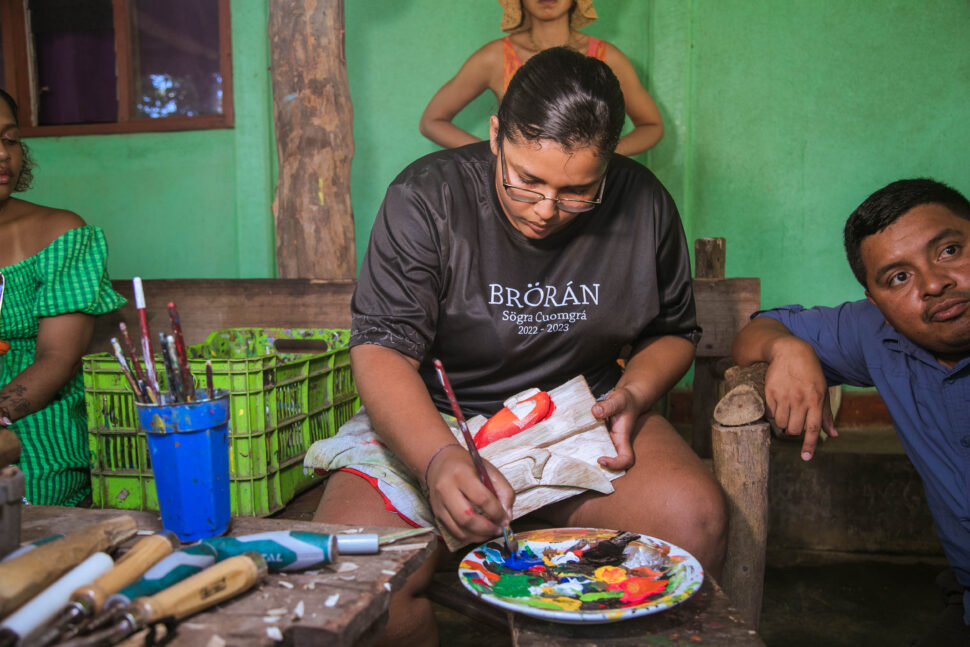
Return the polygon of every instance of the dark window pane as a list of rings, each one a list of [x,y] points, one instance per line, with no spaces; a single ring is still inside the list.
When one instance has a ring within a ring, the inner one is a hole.
[[[150,118],[222,114],[222,80],[220,72],[219,16],[217,0],[137,0],[132,3],[133,67],[133,116]]]
[[[116,121],[118,112],[116,87],[113,18],[111,0],[30,0],[28,6],[37,70],[38,96],[38,125],[109,122]]]

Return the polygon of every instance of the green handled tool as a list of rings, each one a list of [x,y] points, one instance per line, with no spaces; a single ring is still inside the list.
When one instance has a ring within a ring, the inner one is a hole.
[[[376,554],[379,548],[379,537],[375,534],[346,534],[336,535],[298,531],[273,531],[237,537],[215,537],[204,539],[200,543],[210,545],[217,550],[219,559],[249,551],[256,551],[265,559],[271,572],[303,570],[328,564],[336,560],[338,554]]]

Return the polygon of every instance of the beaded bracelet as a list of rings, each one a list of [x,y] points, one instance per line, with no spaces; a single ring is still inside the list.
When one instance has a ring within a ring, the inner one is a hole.
[[[431,457],[428,462],[424,474],[424,488],[427,489],[428,487],[428,476],[431,466],[433,462],[443,450],[451,446],[455,446],[463,448],[458,442],[454,442],[443,445],[436,450]]]

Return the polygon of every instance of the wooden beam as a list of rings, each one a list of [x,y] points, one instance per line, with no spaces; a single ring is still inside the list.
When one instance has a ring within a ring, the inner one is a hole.
[[[275,215],[278,275],[285,278],[352,279],[356,276],[355,236],[350,196],[350,171],[354,148],[352,132],[352,108],[345,63],[343,0],[270,0],[268,28],[270,41],[271,71],[279,176],[273,211]]]

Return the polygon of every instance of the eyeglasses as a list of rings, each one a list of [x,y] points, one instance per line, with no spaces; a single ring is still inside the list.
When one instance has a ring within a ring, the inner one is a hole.
[[[545,200],[550,200],[556,203],[557,208],[570,213],[582,213],[590,210],[601,203],[605,187],[605,173],[601,181],[595,200],[588,200],[572,198],[561,198],[549,196],[539,192],[509,184],[508,179],[506,163],[504,155],[504,148],[500,148],[500,153],[503,185],[509,197],[513,200],[526,203],[535,204]]]

